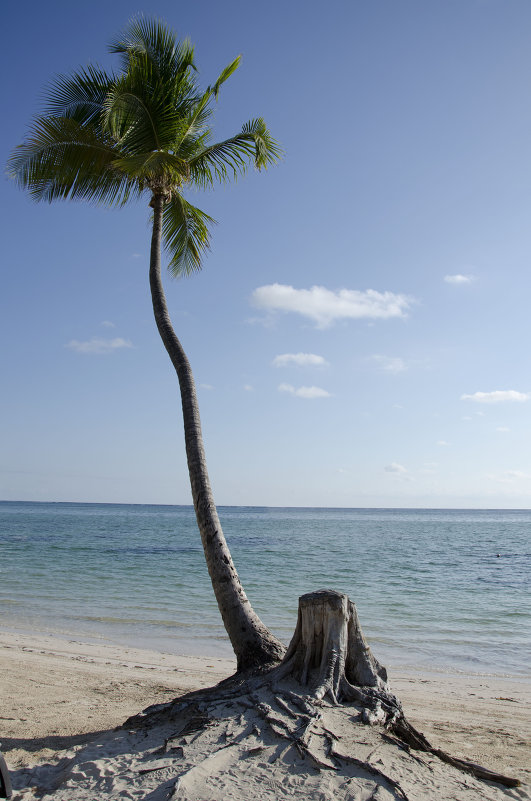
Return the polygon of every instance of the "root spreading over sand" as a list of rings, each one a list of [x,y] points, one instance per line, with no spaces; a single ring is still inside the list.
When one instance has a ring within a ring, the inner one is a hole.
[[[497,680],[490,690],[475,677],[460,684],[422,679],[418,675],[401,681],[400,693],[411,706],[415,726],[409,724],[380,664],[372,657],[350,608],[341,602],[347,627],[329,614],[302,616],[283,664],[266,674],[231,677],[208,689],[208,679],[220,678],[231,666],[218,660],[189,659],[187,671],[181,658],[158,654],[158,665],[151,664],[148,652],[114,649],[102,653],[92,646],[70,645],[70,651],[53,652],[51,640],[40,649],[3,644],[3,667],[12,657],[3,730],[27,733],[25,738],[5,738],[2,748],[13,765],[14,801],[112,801],[239,801],[295,799],[314,801],[496,801],[530,799],[529,785],[503,786],[487,771],[483,780],[467,772],[471,759],[525,780],[525,696],[518,684]],[[138,709],[141,697],[161,700],[115,729],[104,730],[121,711]],[[446,752],[432,747],[419,731],[419,720],[426,722],[430,739],[460,757],[448,764]],[[170,701],[172,688],[202,687]],[[71,718],[62,717],[53,701],[67,705]],[[54,736],[42,736],[52,727],[50,716],[55,708]],[[24,706],[34,712],[17,718]],[[121,688],[115,700],[108,688]]]
[[[438,801],[453,799],[464,801],[497,801],[529,798],[523,788],[505,788],[467,775],[429,753],[416,752],[379,727],[362,724],[359,708],[353,704],[339,705],[302,696],[300,685],[292,679],[284,679],[273,688],[263,683],[225,682],[212,690],[193,692],[171,703],[157,705],[128,720],[123,728],[108,732],[65,755],[57,764],[38,765],[26,773],[27,785],[17,797],[57,801],[119,799],[154,801],[241,801],[256,798],[273,801],[281,799],[314,799],[318,801]],[[21,786],[23,772],[16,777]]]

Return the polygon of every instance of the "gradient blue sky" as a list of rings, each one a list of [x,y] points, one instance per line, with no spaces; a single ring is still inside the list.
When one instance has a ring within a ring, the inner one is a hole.
[[[63,2],[8,2],[3,5],[5,113],[0,131],[3,159],[23,138],[48,78],[90,62],[113,66],[105,46],[136,12],[160,16],[182,36],[191,36],[205,86],[240,52],[243,65],[223,88],[217,110],[217,138],[231,135],[249,118],[262,115],[286,151],[282,163],[263,174],[250,173],[237,183],[192,198],[219,221],[202,274],[166,285],[170,312],[196,374],[211,481],[218,504],[341,506],[529,507],[531,499],[530,257],[531,253],[531,4],[526,0],[399,0],[227,2]],[[25,500],[190,503],[176,378],[156,333],[148,294],[149,208],[141,203],[124,210],[97,209],[81,203],[34,204],[6,177],[2,182],[2,225],[0,498]]]

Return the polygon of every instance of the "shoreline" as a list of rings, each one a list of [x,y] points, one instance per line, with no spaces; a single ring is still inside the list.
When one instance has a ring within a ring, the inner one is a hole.
[[[117,649],[123,651],[140,650],[150,654],[179,659],[183,657],[209,660],[215,651],[219,659],[229,662],[233,660],[232,648],[221,622],[217,631],[209,636],[205,634],[191,638],[186,636],[166,638],[162,635],[155,637],[147,637],[145,645],[140,646],[136,644],[144,634],[140,633],[134,638],[130,635],[113,632],[107,635],[95,629],[93,633],[86,630],[74,631],[62,625],[50,625],[43,634],[36,619],[30,623],[13,619],[3,619],[0,625],[0,648],[4,637],[25,638],[34,643],[44,638],[54,643],[68,643],[100,649]],[[487,670],[481,667],[472,667],[471,663],[456,663],[455,658],[446,663],[436,664],[433,657],[427,658],[413,647],[406,650],[410,659],[405,659],[403,643],[400,647],[391,645],[364,631],[372,651],[378,660],[397,675],[408,674],[421,675],[462,676],[531,683],[531,665],[514,671]],[[279,637],[287,648],[296,619],[288,637]],[[43,625],[47,624],[43,617]]]
[[[186,656],[106,644],[97,644],[45,635],[36,636],[0,631],[0,671],[4,677],[0,730],[1,747],[17,787],[17,772],[43,762],[57,762],[70,748],[88,741],[92,736],[119,726],[130,716],[153,704],[164,703],[188,691],[214,685],[235,671],[235,660],[221,657]],[[439,671],[396,667],[389,665],[391,686],[402,702],[408,718],[437,746],[455,755],[519,777],[525,783],[531,782],[531,771],[528,760],[531,740],[531,681],[518,677],[458,674]]]
[[[229,640],[224,631],[222,637],[188,639],[172,640],[173,647],[170,651],[156,646],[163,641],[162,636],[143,646],[139,646],[131,642],[128,638],[108,637],[97,634],[92,635],[87,632],[74,633],[66,629],[50,629],[44,634],[35,627],[4,620],[0,625],[0,650],[4,643],[9,647],[11,638],[27,641],[35,647],[49,648],[66,654],[74,650],[82,651],[85,647],[93,655],[100,651],[112,654],[113,650],[121,653],[136,652],[148,655],[148,661],[158,665],[160,658],[178,660],[198,660],[202,662],[214,659],[228,665],[236,665]],[[497,681],[509,681],[531,685],[531,667],[525,672],[499,672],[492,670],[473,669],[453,664],[436,665],[431,661],[407,662],[395,652],[394,657],[385,651],[389,645],[367,635],[368,642],[374,655],[395,675],[420,675],[476,678]],[[283,641],[286,648],[289,643],[289,639]],[[174,647],[177,641],[181,647]],[[217,656],[211,656],[217,650]]]

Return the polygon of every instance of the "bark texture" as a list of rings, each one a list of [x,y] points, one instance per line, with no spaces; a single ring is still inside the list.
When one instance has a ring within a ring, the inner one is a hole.
[[[279,661],[285,652],[284,646],[272,635],[253,610],[241,584],[220,524],[207,470],[195,384],[190,364],[173,328],[168,311],[161,280],[160,251],[164,194],[155,194],[151,203],[154,213],[150,260],[150,285],[155,319],[159,333],[176,371],[180,387],[187,460],[194,507],[208,569],[221,616],[236,656],[239,671],[250,669],[264,669]]]
[[[334,705],[344,701],[354,701],[364,704],[363,715],[366,722],[384,722],[389,715],[382,707],[382,702],[399,707],[397,699],[390,693],[386,670],[373,655],[363,635],[355,605],[346,595],[332,590],[319,590],[300,597],[296,629],[283,661],[277,670],[278,678],[293,675],[302,685],[310,686],[310,694],[314,700],[319,701],[327,695]]]

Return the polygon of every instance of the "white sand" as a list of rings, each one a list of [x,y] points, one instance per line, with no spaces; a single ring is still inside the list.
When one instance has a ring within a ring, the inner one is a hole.
[[[172,733],[171,728],[143,735],[111,732],[127,718],[152,704],[165,702],[192,689],[211,686],[234,671],[235,663],[228,659],[179,656],[121,647],[0,633],[0,674],[1,678],[0,743],[11,773],[16,801],[38,797],[92,801],[106,798],[145,799],[247,800],[254,794],[257,798],[360,799],[386,799],[394,796],[381,787],[376,793],[366,788],[367,777],[318,771],[292,756],[272,761],[259,755],[260,741],[249,751],[249,736],[243,749],[238,738],[220,750],[213,732],[185,743],[185,758],[180,753],[182,780],[175,792],[176,769],[165,755],[161,769],[150,768],[145,777],[141,768]],[[429,759],[417,776],[414,760],[383,751],[378,759],[397,775],[411,800],[530,798],[531,764],[531,683],[509,678],[432,673],[420,675],[394,672],[390,667],[392,689],[401,698],[408,719],[437,746],[458,757],[483,764],[491,769],[520,778],[525,785],[512,790],[503,790],[468,777]],[[376,733],[368,727],[355,726],[345,714],[334,723],[345,728],[340,747],[357,756],[376,751]],[[240,718],[224,719],[225,732],[244,725]],[[264,753],[275,746],[271,740]]]

